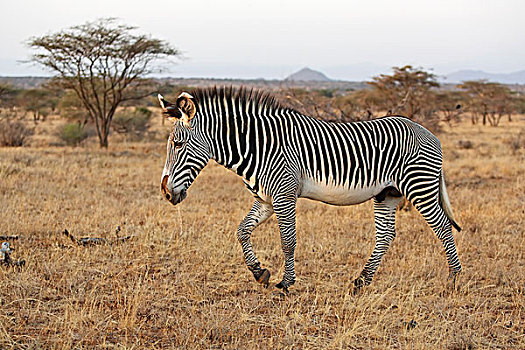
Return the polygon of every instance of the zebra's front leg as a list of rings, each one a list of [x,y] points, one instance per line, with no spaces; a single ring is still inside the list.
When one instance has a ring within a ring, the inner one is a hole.
[[[262,203],[256,200],[253,205],[250,211],[243,220],[239,226],[237,232],[238,241],[241,244],[244,256],[245,262],[257,281],[267,287],[269,284],[270,272],[266,269],[262,269],[259,261],[254,253],[250,238],[253,231],[257,226],[264,222],[274,213],[271,205],[264,203]]]
[[[386,196],[382,201],[377,198],[374,198],[374,212],[376,235],[376,240],[374,249],[359,277],[354,281],[354,285],[357,291],[358,290],[365,285],[369,285],[384,255],[395,237],[395,214],[397,205],[401,199],[400,197]]]
[[[275,286],[288,294],[288,287],[294,284],[296,279],[294,263],[294,253],[296,245],[296,198],[291,196],[289,197],[274,198],[273,207],[277,217],[280,231],[282,249],[285,257],[285,269],[282,281]]]

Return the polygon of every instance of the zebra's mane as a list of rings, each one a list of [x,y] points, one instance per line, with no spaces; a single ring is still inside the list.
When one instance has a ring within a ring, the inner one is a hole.
[[[211,101],[215,98],[220,101],[227,100],[231,100],[234,105],[248,106],[248,104],[257,108],[272,109],[274,110],[286,108],[288,107],[282,105],[276,97],[270,93],[260,90],[251,88],[239,87],[241,88],[227,87],[216,87],[199,88],[192,91],[190,93],[196,100],[199,103],[204,103]]]

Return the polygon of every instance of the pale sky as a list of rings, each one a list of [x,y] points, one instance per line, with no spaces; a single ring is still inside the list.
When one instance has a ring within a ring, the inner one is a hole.
[[[389,73],[389,67],[410,64],[434,70],[436,74],[445,74],[462,69],[477,69],[495,73],[507,73],[525,69],[525,0],[442,0],[438,1],[416,0],[340,0],[279,0],[223,0],[217,1],[203,0],[171,1],[103,0],[76,1],[54,0],[0,0],[0,76],[45,75],[41,69],[16,62],[28,58],[32,52],[23,44],[28,38],[50,33],[102,17],[119,17],[123,23],[139,27],[139,31],[167,41],[184,52],[186,59],[171,65],[169,75],[180,77],[213,77],[281,79],[306,66],[323,72],[333,79],[361,80],[380,73]]]

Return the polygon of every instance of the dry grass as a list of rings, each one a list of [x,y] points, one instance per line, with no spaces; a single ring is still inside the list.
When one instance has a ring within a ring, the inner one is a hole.
[[[108,152],[89,145],[83,148],[39,147],[0,149],[0,235],[19,235],[12,258],[26,258],[27,264],[22,270],[0,267],[0,348],[114,348],[125,349],[160,348],[221,348],[244,349],[288,348],[441,349],[525,348],[525,230],[525,150],[515,147],[516,136],[525,128],[524,119],[496,128],[463,125],[440,136],[445,150],[449,195],[463,231],[455,236],[464,271],[457,291],[446,289],[447,267],[442,246],[416,211],[403,211],[398,214],[398,236],[379,269],[371,286],[357,296],[351,294],[352,284],[372,249],[374,241],[372,203],[351,207],[334,207],[301,199],[298,211],[297,283],[285,299],[257,284],[244,264],[234,231],[253,201],[239,178],[215,164],[210,164],[197,179],[183,204],[174,208],[160,197],[159,182],[165,155],[165,142],[113,144]],[[281,278],[283,260],[275,218],[258,228],[252,240],[261,262],[272,271],[273,283]],[[83,247],[75,245],[60,233],[66,228],[77,237],[91,236],[112,238],[117,224],[134,239],[119,245]],[[458,140],[472,141],[472,149],[459,148]]]

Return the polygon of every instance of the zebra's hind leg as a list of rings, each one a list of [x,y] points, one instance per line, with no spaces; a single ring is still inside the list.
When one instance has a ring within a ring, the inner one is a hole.
[[[245,262],[257,281],[267,287],[269,286],[270,272],[266,269],[262,269],[259,261],[254,253],[250,238],[253,231],[257,226],[264,222],[274,213],[271,205],[264,203],[262,203],[256,200],[253,205],[250,211],[243,220],[239,226],[237,232],[238,241],[241,244],[244,256]]]
[[[380,263],[382,258],[388,249],[396,234],[395,231],[395,218],[396,208],[401,198],[399,193],[397,191],[394,193],[385,195],[381,194],[374,198],[374,212],[376,235],[376,240],[373,252],[364,267],[360,275],[354,282],[355,292],[365,285],[369,285]]]
[[[452,233],[452,224],[437,200],[425,203],[415,203],[415,207],[421,214],[443,244],[449,267],[449,277],[454,285],[461,271],[461,267]]]

